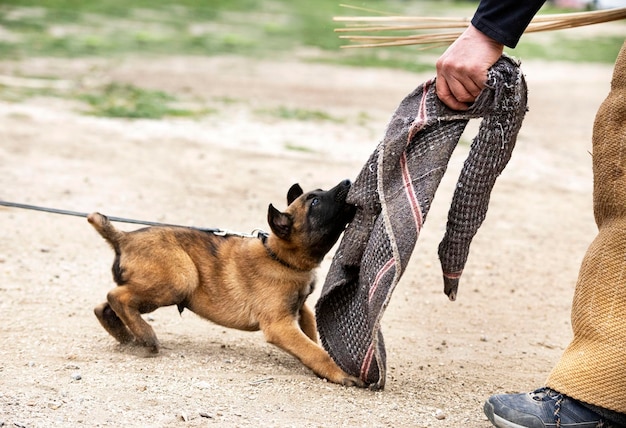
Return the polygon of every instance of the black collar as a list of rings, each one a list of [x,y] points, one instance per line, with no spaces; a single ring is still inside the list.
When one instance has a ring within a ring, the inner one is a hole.
[[[260,232],[262,233],[258,233],[258,237],[261,241],[269,256],[274,260],[284,266],[292,270],[302,272],[309,271],[309,269],[304,269],[294,266],[286,261],[280,258],[267,244],[267,239],[269,236],[269,234],[265,232]]]

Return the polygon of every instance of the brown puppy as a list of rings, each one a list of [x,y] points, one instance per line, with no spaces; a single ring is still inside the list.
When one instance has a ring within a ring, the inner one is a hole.
[[[268,220],[272,232],[258,237],[217,234],[184,227],[150,227],[130,232],[119,231],[100,213],[91,213],[87,219],[115,250],[113,277],[118,286],[108,293],[107,301],[97,306],[94,311],[102,326],[121,343],[136,342],[156,354],[160,344],[153,329],[140,315],[164,306],[177,305],[180,312],[187,308],[202,317],[227,327],[251,331],[262,330],[267,341],[294,355],[317,375],[330,381],[348,386],[364,386],[362,381],[342,371],[318,343],[316,324],[313,313],[304,302],[314,288],[314,270],[335,243],[354,214],[354,207],[344,203],[351,183],[347,179],[328,191],[316,190],[304,194],[299,185],[293,185],[287,195],[288,207],[284,213],[269,205]]]

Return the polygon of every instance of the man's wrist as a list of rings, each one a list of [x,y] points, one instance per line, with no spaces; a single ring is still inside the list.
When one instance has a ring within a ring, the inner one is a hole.
[[[504,44],[485,33],[472,24],[470,24],[464,33],[464,36],[481,42],[486,42],[499,49],[504,49]]]

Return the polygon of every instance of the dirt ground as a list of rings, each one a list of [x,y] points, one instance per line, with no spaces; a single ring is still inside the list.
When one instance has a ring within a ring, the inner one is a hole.
[[[159,309],[148,316],[165,349],[155,358],[146,358],[120,346],[100,327],[92,311],[113,285],[110,269],[114,254],[83,218],[0,207],[0,427],[198,427],[203,426],[318,427],[327,426],[488,427],[481,405],[493,393],[528,391],[540,386],[571,338],[569,311],[580,262],[596,231],[592,213],[591,134],[595,111],[608,92],[612,67],[600,65],[524,62],[529,88],[529,110],[511,161],[495,187],[487,219],[473,243],[456,303],[444,296],[437,253],[454,184],[469,146],[459,145],[433,204],[409,268],[396,290],[382,323],[390,368],[384,392],[341,387],[319,379],[291,356],[264,342],[262,334],[233,331],[204,321],[186,310],[180,317],[175,307]],[[286,190],[296,181],[306,189],[327,188],[344,178],[353,179],[384,133],[386,123],[402,97],[431,75],[287,62],[256,61],[231,57],[205,58],[174,57],[153,59],[97,60],[30,59],[19,62],[0,62],[0,75],[56,76],[69,83],[112,80],[170,92],[217,110],[199,119],[134,120],[100,118],[79,113],[86,106],[59,98],[32,98],[18,103],[0,102],[0,199],[85,212],[97,210],[111,215],[248,232],[265,225],[268,202],[284,208]],[[278,106],[324,111],[341,121],[287,120],[257,113]],[[332,257],[330,253],[318,272],[319,284],[308,303],[313,306]],[[470,140],[478,124],[471,124],[464,141]]]

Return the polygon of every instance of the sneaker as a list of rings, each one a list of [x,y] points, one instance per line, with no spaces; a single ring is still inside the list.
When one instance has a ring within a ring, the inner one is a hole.
[[[584,406],[577,401],[548,388],[540,388],[531,393],[519,394],[503,394],[491,396],[485,403],[484,411],[490,422],[498,428],[607,428],[611,426],[600,416]]]

